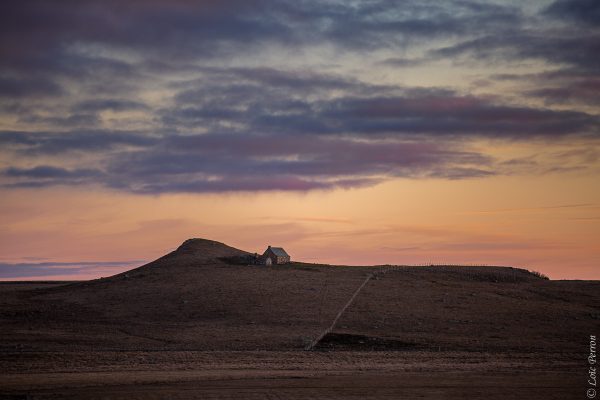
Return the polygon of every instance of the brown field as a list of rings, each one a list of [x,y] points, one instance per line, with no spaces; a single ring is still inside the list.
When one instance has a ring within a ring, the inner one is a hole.
[[[245,253],[216,242],[201,240],[186,241],[177,251],[137,269],[105,279],[68,283],[0,283],[0,398],[173,398],[213,398],[326,399],[399,398],[574,399],[585,398],[589,335],[598,333],[600,317],[600,281],[547,281],[524,270],[495,267],[348,267],[294,263],[288,266],[255,266],[242,263]],[[373,275],[340,318],[332,331],[311,352],[303,349],[328,327],[366,277]]]

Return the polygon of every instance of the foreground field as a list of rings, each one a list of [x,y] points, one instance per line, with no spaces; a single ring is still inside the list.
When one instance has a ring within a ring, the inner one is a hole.
[[[1,394],[6,398],[51,399],[57,398],[114,399],[350,399],[396,399],[400,398],[447,399],[480,398],[495,399],[559,399],[582,398],[582,361],[551,353],[541,358],[539,354],[524,353],[510,354],[446,352],[282,352],[262,351],[258,352],[112,352],[3,354],[0,364],[4,371]]]
[[[178,250],[147,265],[113,277],[86,282],[60,283],[0,283],[0,396],[7,398],[353,398],[410,398],[563,399],[584,397],[590,334],[598,334],[600,283],[595,281],[548,281],[521,269],[493,267],[349,267],[302,264],[267,267],[243,263],[246,253],[216,242],[198,239],[185,242]],[[333,321],[338,321],[310,352],[303,350],[329,330]]]

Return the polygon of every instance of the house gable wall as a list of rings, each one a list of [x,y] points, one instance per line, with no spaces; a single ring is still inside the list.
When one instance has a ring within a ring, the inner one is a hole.
[[[290,257],[278,256],[270,249],[268,249],[264,252],[263,257],[265,260],[268,256],[273,262],[273,264],[285,264],[290,262]]]

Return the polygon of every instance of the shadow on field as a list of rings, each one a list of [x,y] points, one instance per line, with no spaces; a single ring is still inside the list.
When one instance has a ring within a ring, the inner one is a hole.
[[[368,336],[355,334],[339,333],[329,333],[313,348],[317,351],[396,351],[419,350],[424,347],[414,343],[404,342],[396,339]]]

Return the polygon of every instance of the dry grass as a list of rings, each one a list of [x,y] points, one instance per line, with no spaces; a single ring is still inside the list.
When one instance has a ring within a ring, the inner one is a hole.
[[[299,263],[273,267],[240,265],[223,262],[223,258],[244,256],[249,254],[213,241],[191,240],[172,253],[140,268],[108,278],[62,285],[22,286],[22,290],[15,290],[12,284],[0,286],[3,295],[0,301],[1,348],[27,350],[101,349],[110,350],[299,350],[330,324],[336,314],[368,274],[375,272],[377,277],[369,282],[340,320],[335,329],[345,333],[392,338],[426,348],[456,350],[480,349],[513,350],[540,349],[547,346],[576,350],[580,333],[591,331],[596,321],[589,316],[598,314],[599,282],[549,281],[523,269],[494,267],[430,266],[416,267],[337,267]]]

